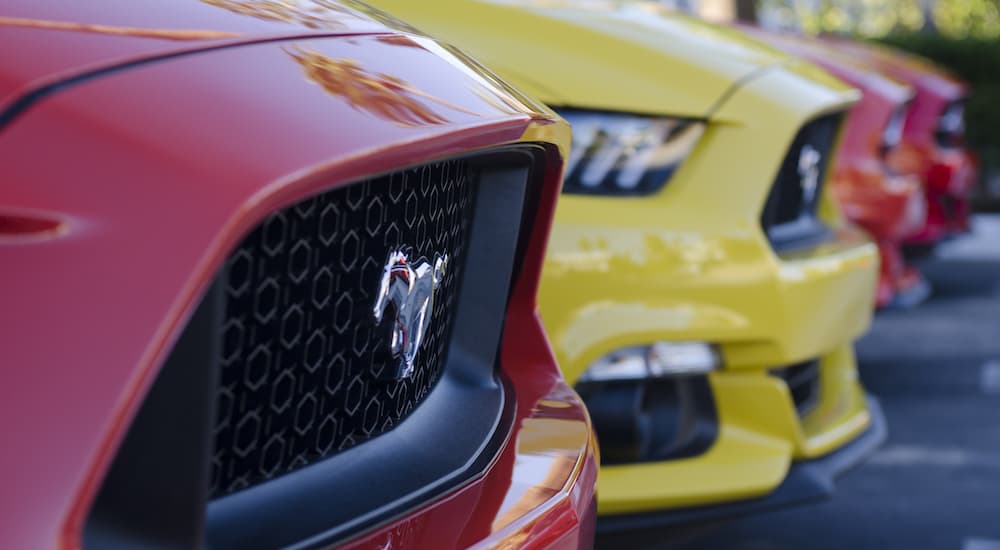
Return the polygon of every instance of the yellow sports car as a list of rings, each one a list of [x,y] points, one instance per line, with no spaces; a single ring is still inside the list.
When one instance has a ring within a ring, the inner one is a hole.
[[[564,372],[585,399],[598,432],[602,457],[598,496],[603,530],[698,519],[797,502],[830,493],[834,477],[869,454],[886,436],[878,403],[867,398],[857,378],[853,341],[869,327],[877,269],[876,251],[865,235],[843,222],[826,188],[826,173],[845,113],[858,98],[857,92],[811,66],[760,45],[732,31],[713,27],[641,2],[529,0],[374,0],[373,4],[469,52],[515,84],[556,108],[573,126],[574,142],[543,276],[539,307]]]

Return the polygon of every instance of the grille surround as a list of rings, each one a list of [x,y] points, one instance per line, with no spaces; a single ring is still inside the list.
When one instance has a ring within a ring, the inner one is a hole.
[[[468,161],[451,160],[378,177],[321,193],[271,214],[250,233],[230,256],[224,274],[226,303],[221,355],[222,372],[217,404],[211,494],[215,498],[261,483],[334,455],[388,431],[411,413],[439,380],[444,367],[458,287],[462,273],[476,187]],[[417,356],[413,377],[386,381],[384,373],[394,367],[388,353],[392,313],[380,324],[375,324],[371,312],[381,272],[390,251],[409,246],[420,257],[446,252],[452,259],[436,294],[429,331]]]
[[[780,166],[761,213],[760,223],[774,250],[783,251],[813,246],[829,237],[832,232],[818,216],[818,210],[829,176],[836,150],[837,141],[844,114],[836,113],[817,118],[806,123],[795,136]],[[807,145],[820,155],[815,184],[811,201],[806,195],[801,163],[801,157]]]
[[[783,380],[788,388],[799,417],[803,418],[815,409],[819,402],[821,387],[821,377],[820,362],[818,358],[786,367],[771,370],[771,374]]]
[[[558,151],[549,144],[520,143],[473,152],[457,158],[471,164],[477,185],[474,214],[444,372],[421,405],[391,430],[337,454],[263,483],[213,499],[208,493],[216,416],[215,398],[220,378],[221,328],[225,314],[225,288],[221,274],[208,286],[171,349],[119,447],[86,520],[84,538],[91,542],[128,540],[147,546],[272,547],[330,546],[423,505],[487,471],[510,442],[509,434],[516,415],[511,390],[499,362],[503,328],[514,283],[521,280],[521,259],[530,246],[536,208],[544,190],[557,184],[550,162],[558,160]],[[169,496],[152,500],[150,494]]]
[[[207,539],[213,547],[292,546],[308,540],[310,546],[330,544],[421,505],[485,471],[505,444],[515,411],[499,361],[499,352],[512,284],[519,278],[521,257],[527,250],[539,197],[552,174],[544,164],[556,154],[555,148],[537,144],[516,144],[459,157],[472,163],[477,186],[472,227],[444,374],[420,406],[393,429],[342,452],[253,487],[209,500],[205,525]]]
[[[934,139],[935,143],[939,148],[947,150],[959,149],[964,146],[965,134],[965,127],[964,120],[966,109],[966,100],[964,98],[948,102],[941,111],[934,132]],[[958,120],[950,120],[956,118]],[[961,121],[960,125],[957,121]]]

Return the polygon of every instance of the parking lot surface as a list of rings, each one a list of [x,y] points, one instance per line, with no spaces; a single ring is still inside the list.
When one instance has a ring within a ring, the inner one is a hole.
[[[923,549],[1000,550],[1000,215],[977,216],[973,234],[944,245],[936,256],[920,263],[935,291],[928,301],[914,309],[879,313],[870,332],[858,345],[861,376],[869,392],[880,398],[889,423],[889,440],[867,463],[839,479],[836,496],[825,502],[742,519],[684,534],[651,531],[598,539],[598,548],[719,548],[739,550],[832,549]]]

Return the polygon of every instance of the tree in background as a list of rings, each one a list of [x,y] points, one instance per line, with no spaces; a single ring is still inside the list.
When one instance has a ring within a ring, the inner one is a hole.
[[[937,29],[941,34],[956,38],[969,37],[993,39],[1000,38],[1000,3],[996,0],[937,0],[932,8],[933,14],[933,20]]]
[[[922,0],[760,0],[758,11],[762,25],[772,28],[794,28],[813,34],[827,32],[878,36],[902,29],[912,30],[921,28],[924,24]]]
[[[876,37],[893,33],[923,31],[940,33],[949,37],[1000,38],[1000,0],[757,0],[755,10],[749,11],[765,27],[783,29],[794,28],[810,33],[831,32]],[[735,4],[734,14],[741,15],[740,4],[753,3],[753,0],[732,0]]]

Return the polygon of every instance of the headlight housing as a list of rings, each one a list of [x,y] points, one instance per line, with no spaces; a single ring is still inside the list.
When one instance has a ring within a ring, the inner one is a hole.
[[[559,110],[560,114],[573,126],[573,146],[566,167],[566,175],[563,191],[567,193],[613,195],[639,195],[652,193],[661,189],[693,149],[704,130],[705,123],[697,120],[577,110]]]
[[[963,143],[965,131],[965,109],[964,102],[960,100],[951,103],[947,105],[938,121],[938,125],[935,132],[935,137],[938,145],[944,148],[950,148],[961,147]]]
[[[908,110],[908,106],[902,106],[894,111],[891,116],[882,133],[881,140],[880,149],[883,156],[887,154],[901,144]]]

